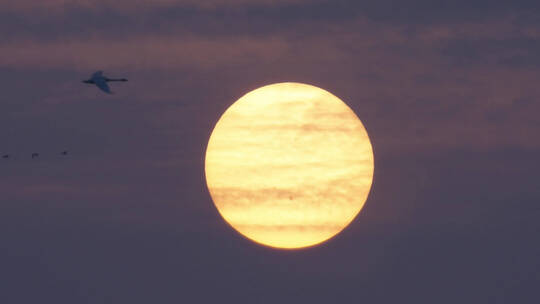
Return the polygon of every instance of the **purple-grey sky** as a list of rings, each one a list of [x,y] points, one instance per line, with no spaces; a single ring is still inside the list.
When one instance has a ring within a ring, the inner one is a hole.
[[[10,160],[0,159],[0,303],[132,303],[538,303],[540,279],[540,188],[538,184],[540,145],[540,5],[537,1],[459,0],[364,1],[352,0],[211,0],[120,0],[68,1],[8,0],[0,3],[0,81],[1,85],[0,154],[12,154]],[[241,237],[221,219],[206,189],[203,167],[205,147],[213,127],[224,110],[242,95],[262,85],[285,81],[303,82],[324,88],[344,100],[359,115],[371,137],[375,155],[375,178],[371,194],[361,214],[341,235],[315,248],[297,251],[275,251],[255,244]],[[80,82],[98,69],[110,76],[130,78],[128,83],[112,83],[113,96]],[[34,151],[41,153],[39,160],[29,158]],[[58,154],[69,149],[67,158]]]

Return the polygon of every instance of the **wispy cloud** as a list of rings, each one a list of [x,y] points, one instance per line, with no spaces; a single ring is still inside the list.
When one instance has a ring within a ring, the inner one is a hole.
[[[38,67],[42,68],[65,67],[78,70],[82,69],[86,70],[100,67],[117,68],[124,68],[128,67],[144,69],[159,68],[164,69],[193,66],[201,68],[215,68],[221,65],[233,64],[248,60],[268,60],[279,56],[288,49],[287,43],[279,39],[266,39],[238,38],[233,40],[218,39],[214,40],[193,38],[189,39],[176,39],[172,37],[139,37],[122,41],[105,41],[100,39],[78,40],[59,42],[42,43],[30,41],[0,45],[0,52],[7,55],[0,58],[0,66],[9,67]]]
[[[262,5],[267,6],[288,4],[301,3],[307,3],[322,2],[319,0],[223,0],[208,0],[204,1],[192,0],[131,0],[127,1],[123,0],[51,0],[43,1],[21,0],[7,0],[0,3],[0,9],[23,12],[42,9],[53,10],[53,12],[62,12],[68,9],[79,8],[99,10],[110,9],[125,11],[129,11],[159,7],[167,7],[190,6],[205,9],[211,9],[221,7],[232,7],[242,5]]]

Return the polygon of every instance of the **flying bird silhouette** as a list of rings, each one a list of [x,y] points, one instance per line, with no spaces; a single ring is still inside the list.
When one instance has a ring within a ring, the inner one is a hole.
[[[81,81],[84,83],[90,84],[94,84],[100,89],[105,92],[109,94],[113,94],[107,82],[124,82],[128,81],[128,80],[124,78],[118,79],[114,79],[108,78],[104,76],[102,71],[98,71],[94,73],[90,79]]]
[[[61,155],[66,156],[68,153],[68,151],[65,151],[61,152]]]
[[[7,159],[11,156],[8,154],[7,155],[3,155],[2,158]]]
[[[32,153],[31,158],[33,159],[39,157],[39,153]]]

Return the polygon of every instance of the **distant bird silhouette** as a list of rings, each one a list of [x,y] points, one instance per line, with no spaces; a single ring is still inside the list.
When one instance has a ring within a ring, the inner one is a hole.
[[[11,156],[8,154],[5,155],[3,155],[2,158],[7,159]]]
[[[39,153],[32,153],[31,158],[33,159],[39,157]]]
[[[65,151],[61,152],[61,155],[66,156],[68,153],[68,151]]]
[[[105,92],[109,94],[113,94],[113,93],[107,83],[108,82],[124,82],[128,81],[128,80],[124,78],[118,79],[111,79],[104,76],[102,71],[98,71],[94,73],[90,79],[81,81],[84,83],[90,84],[94,84],[100,89]]]

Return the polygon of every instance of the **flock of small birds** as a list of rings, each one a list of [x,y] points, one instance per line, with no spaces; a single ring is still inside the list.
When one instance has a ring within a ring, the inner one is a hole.
[[[39,158],[40,154],[41,153],[35,153],[35,152],[31,154],[31,157],[32,159]],[[5,159],[10,159],[11,157],[11,155],[10,154],[9,154],[2,155],[2,158]],[[59,153],[61,154],[59,155],[66,156],[68,155],[68,151],[63,151]]]
[[[106,82],[124,82],[129,81],[125,78],[119,79],[112,79],[104,76],[102,71],[96,71],[90,79],[82,81],[82,82],[90,84],[94,84],[100,89],[109,94],[113,94]],[[35,152],[31,154],[31,158],[34,159],[41,157],[39,153]],[[2,157],[4,159],[10,159],[12,155],[8,154],[4,154]],[[68,156],[68,151],[63,151],[59,154],[63,156]]]

